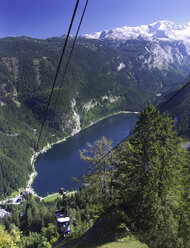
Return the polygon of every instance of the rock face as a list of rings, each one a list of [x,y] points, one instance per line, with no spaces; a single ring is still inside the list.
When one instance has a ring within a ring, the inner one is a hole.
[[[160,21],[148,25],[144,25],[135,27],[131,27],[125,26],[121,28],[116,28],[111,30],[107,30],[91,34],[86,34],[82,37],[89,39],[97,39],[118,48],[124,47],[126,44],[126,49],[129,49],[129,40],[144,41],[144,50],[139,56],[139,58],[142,63],[143,68],[147,68],[149,70],[156,68],[160,70],[165,69],[171,68],[180,69],[187,71],[190,65],[190,22],[184,25],[175,24],[169,21]]]
[[[10,215],[11,214],[7,211],[3,209],[0,209],[0,219]]]

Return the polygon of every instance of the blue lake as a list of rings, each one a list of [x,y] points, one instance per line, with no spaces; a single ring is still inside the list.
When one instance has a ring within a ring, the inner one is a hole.
[[[113,140],[113,144],[114,146],[126,137],[129,133],[132,127],[134,126],[137,119],[137,114],[118,114],[105,119],[96,123],[88,128],[85,129],[61,143],[55,145],[49,150],[46,153],[39,155],[35,163],[35,168],[38,174],[34,181],[32,187],[38,195],[43,196],[53,193],[58,192],[59,188],[62,187],[68,190],[68,186],[72,183],[72,177],[78,177],[85,171],[86,171],[89,165],[83,161],[80,160],[79,150],[86,148],[86,143],[88,142],[92,143],[103,136]]]

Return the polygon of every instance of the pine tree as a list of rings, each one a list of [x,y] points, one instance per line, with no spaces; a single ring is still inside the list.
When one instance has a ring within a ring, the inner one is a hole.
[[[183,195],[184,187],[184,169],[187,164],[187,156],[181,145],[181,141],[177,136],[176,132],[172,124],[172,119],[166,114],[160,115],[150,103],[139,115],[136,127],[133,135],[125,145],[121,153],[117,156],[118,164],[118,168],[115,179],[117,184],[116,196],[120,198],[120,203],[125,208],[132,230],[142,233],[150,247],[163,248],[183,247],[183,242],[178,231],[181,224],[180,220],[182,212],[181,207],[184,201]]]

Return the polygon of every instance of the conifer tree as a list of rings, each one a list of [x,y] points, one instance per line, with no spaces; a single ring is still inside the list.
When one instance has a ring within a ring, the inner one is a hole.
[[[184,188],[184,179],[185,167],[188,163],[186,153],[181,146],[181,140],[178,138],[173,126],[173,120],[166,114],[160,115],[150,103],[139,115],[135,130],[133,135],[125,145],[121,153],[117,156],[118,164],[118,168],[115,179],[117,184],[116,196],[119,197],[121,205],[125,208],[132,230],[142,233],[150,247],[163,248],[183,247],[183,241],[178,232],[181,224],[180,215],[183,215],[181,207],[184,202],[183,194]]]

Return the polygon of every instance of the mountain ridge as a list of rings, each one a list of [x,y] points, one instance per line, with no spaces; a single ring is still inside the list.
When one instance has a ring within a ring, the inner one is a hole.
[[[176,24],[172,22],[167,20],[168,21],[159,21],[148,25],[144,25],[133,27],[125,26],[121,28],[115,28],[110,30],[106,30],[90,34],[86,34],[82,36],[84,38],[88,40],[98,40],[109,46],[119,50],[129,50],[132,40],[134,46],[134,42],[144,43],[145,41],[143,51],[139,55],[138,59],[139,59],[142,67],[150,70],[156,68],[159,70],[171,69],[172,70],[185,70],[189,75],[190,59],[190,21],[186,24]]]
[[[167,40],[171,41],[176,40],[181,40],[186,41],[190,43],[190,22],[189,22],[185,24],[176,24],[170,21],[166,20],[167,21],[160,21],[147,25],[143,25],[132,27],[128,26],[124,26],[120,28],[116,28],[108,30],[104,30],[99,32],[95,32],[91,34],[85,34],[80,37],[83,37],[89,39],[97,39],[104,40],[102,39],[122,40],[135,39],[156,40]]]

